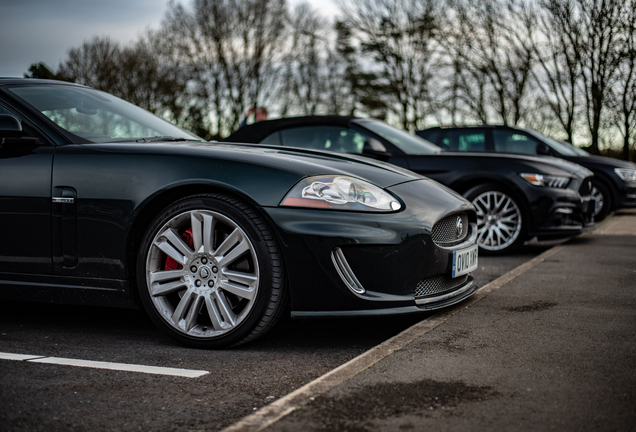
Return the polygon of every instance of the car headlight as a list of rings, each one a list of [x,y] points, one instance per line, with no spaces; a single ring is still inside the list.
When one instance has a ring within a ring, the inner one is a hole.
[[[570,177],[565,176],[561,176],[538,174],[522,173],[521,176],[523,178],[531,184],[537,186],[565,189],[568,185],[570,181]]]
[[[348,176],[325,176],[307,177],[296,184],[281,202],[282,206],[320,208],[342,210],[357,211],[388,212],[400,210],[402,206],[397,199],[380,188],[366,181]]]
[[[622,180],[627,181],[636,181],[636,170],[632,169],[615,168],[614,170],[615,172]]]

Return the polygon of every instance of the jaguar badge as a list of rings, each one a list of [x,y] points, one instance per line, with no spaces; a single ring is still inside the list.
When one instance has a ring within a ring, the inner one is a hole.
[[[461,237],[463,230],[463,223],[461,217],[458,216],[456,222],[456,237],[459,238]]]

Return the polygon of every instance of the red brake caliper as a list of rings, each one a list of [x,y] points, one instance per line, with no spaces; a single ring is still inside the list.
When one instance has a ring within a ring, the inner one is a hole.
[[[177,262],[169,256],[167,255],[165,265],[165,270],[174,270],[183,268],[182,265]],[[193,248],[193,240],[191,227],[182,234],[182,239],[187,243],[189,247]]]

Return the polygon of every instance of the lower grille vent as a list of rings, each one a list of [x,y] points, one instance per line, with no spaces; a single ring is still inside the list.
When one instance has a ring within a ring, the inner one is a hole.
[[[455,289],[461,286],[467,282],[469,276],[465,275],[454,279],[450,274],[445,274],[443,275],[435,276],[423,280],[418,283],[415,292],[415,298],[424,297],[441,293]]]

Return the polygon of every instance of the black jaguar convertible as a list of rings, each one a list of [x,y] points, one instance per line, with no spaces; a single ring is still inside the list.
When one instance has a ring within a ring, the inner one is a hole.
[[[448,306],[469,297],[477,288],[470,273],[477,265],[477,217],[474,207],[459,195],[422,176],[393,165],[361,157],[314,150],[262,145],[209,143],[111,95],[82,86],[46,80],[0,79],[0,297],[8,299],[124,307],[143,306],[153,321],[174,340],[196,347],[225,347],[253,340],[270,329],[289,303],[292,316],[352,316],[412,313]],[[568,180],[579,185],[585,176],[575,173]]]

